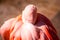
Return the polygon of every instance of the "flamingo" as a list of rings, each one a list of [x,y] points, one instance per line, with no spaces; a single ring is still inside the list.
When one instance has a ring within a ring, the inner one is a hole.
[[[37,13],[37,7],[35,5],[31,4],[29,4],[29,5],[25,7],[25,8],[22,12],[22,16],[20,15],[14,18],[12,18],[4,22],[5,23],[1,26],[0,31],[0,33],[2,37],[3,40],[59,40],[58,36],[57,35],[57,31],[56,30],[48,18],[43,15],[39,13]]]

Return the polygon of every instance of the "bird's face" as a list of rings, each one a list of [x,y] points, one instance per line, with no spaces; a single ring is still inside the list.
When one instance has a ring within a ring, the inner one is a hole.
[[[24,23],[28,22],[33,23],[35,23],[37,15],[36,11],[37,13],[37,11],[36,7],[31,5],[30,5],[26,7],[22,13],[22,19]]]

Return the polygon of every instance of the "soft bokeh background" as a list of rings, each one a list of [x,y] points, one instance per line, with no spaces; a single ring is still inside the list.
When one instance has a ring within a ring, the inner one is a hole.
[[[13,17],[15,17],[20,14],[21,14],[23,9],[24,9],[26,5],[31,4],[33,4],[37,6],[38,10],[38,12],[39,12],[44,15],[51,20],[52,23],[56,29],[58,33],[59,39],[60,37],[60,0],[0,0],[0,28],[1,26],[4,22],[5,21]],[[0,39],[1,40],[1,37]]]

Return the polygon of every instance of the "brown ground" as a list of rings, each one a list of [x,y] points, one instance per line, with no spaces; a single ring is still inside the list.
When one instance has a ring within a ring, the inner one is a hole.
[[[59,39],[60,37],[60,26],[59,28],[60,24],[60,0],[0,0],[0,27],[4,22],[5,21],[10,18],[15,17],[20,14],[21,14],[21,13],[25,6],[29,4],[33,4],[37,6],[38,10],[38,12],[39,12],[49,18],[55,27],[58,33]],[[0,39],[1,40],[1,37]]]

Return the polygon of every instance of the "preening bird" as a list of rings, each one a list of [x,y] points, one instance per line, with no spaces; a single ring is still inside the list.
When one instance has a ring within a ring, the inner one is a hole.
[[[29,4],[29,5],[25,7],[26,8],[22,11],[22,15],[20,15],[14,18],[12,18],[4,22],[4,23],[1,27],[0,29],[0,33],[2,37],[3,40],[59,40],[59,38],[58,38],[56,30],[48,18],[43,15],[39,13],[37,13],[37,7],[35,5]]]

